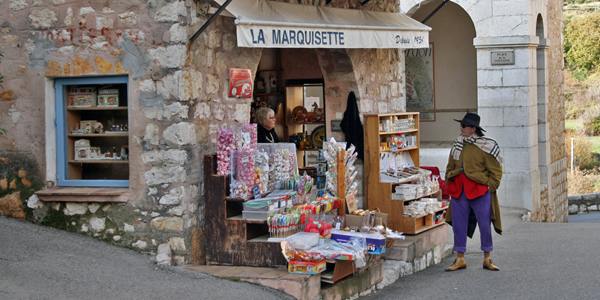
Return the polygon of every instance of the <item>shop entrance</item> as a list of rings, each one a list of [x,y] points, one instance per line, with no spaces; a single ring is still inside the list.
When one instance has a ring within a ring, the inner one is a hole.
[[[265,48],[263,52],[256,74],[253,110],[261,106],[268,106],[274,110],[277,118],[275,130],[281,141],[295,143],[298,150],[298,163],[300,167],[318,164],[318,152],[326,138],[327,129],[325,119],[326,106],[325,95],[325,85],[316,52],[312,49],[279,49]]]

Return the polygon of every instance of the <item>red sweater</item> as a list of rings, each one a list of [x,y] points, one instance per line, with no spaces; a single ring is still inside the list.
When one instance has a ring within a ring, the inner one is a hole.
[[[470,201],[478,197],[483,196],[488,190],[488,186],[480,184],[473,181],[467,177],[462,172],[452,180],[447,186],[448,193],[454,198],[460,198],[463,188],[466,196]]]

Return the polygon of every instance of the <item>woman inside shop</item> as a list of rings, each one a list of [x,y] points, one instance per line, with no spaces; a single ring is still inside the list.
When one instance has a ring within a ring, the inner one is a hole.
[[[498,271],[498,267],[491,262],[490,253],[493,249],[491,226],[492,222],[496,233],[502,234],[500,211],[498,197],[496,192],[500,184],[503,172],[502,167],[503,156],[496,141],[483,135],[484,130],[479,126],[480,116],[474,113],[467,113],[462,120],[454,120],[460,123],[461,134],[456,139],[450,152],[448,163],[445,174],[448,191],[451,196],[450,206],[447,212],[446,220],[452,226],[454,234],[454,245],[453,250],[458,253],[457,258],[452,265],[445,271],[453,271],[461,269],[466,269],[467,265],[464,255],[466,251],[467,236],[472,237],[476,226],[479,226],[481,241],[481,249],[484,253],[483,269]]]
[[[266,107],[261,107],[256,113],[255,117],[257,124],[257,143],[279,143],[280,141],[274,129],[275,128],[276,120],[274,111],[270,108]]]

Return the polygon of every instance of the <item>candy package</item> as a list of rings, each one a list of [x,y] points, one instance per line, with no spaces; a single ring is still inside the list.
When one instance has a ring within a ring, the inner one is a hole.
[[[252,196],[252,191],[255,181],[255,171],[253,154],[253,150],[234,150],[231,155],[232,159],[231,160],[231,198],[247,198]]]

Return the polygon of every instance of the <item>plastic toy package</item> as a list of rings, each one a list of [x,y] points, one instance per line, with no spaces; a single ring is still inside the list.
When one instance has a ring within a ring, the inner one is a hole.
[[[253,154],[253,150],[249,149],[250,150],[236,150],[232,151],[231,158],[231,197],[236,198],[247,198],[252,196],[252,188],[255,182],[255,171]]]
[[[298,169],[295,144],[291,143],[281,143],[273,144],[267,143],[269,144],[258,144],[258,148],[269,154],[269,179],[267,190],[272,191],[276,189],[294,189],[296,186],[296,182],[298,179]]]
[[[256,174],[255,183],[259,185],[259,190],[261,194],[268,193],[269,173],[269,156],[267,152],[263,149],[258,148],[254,153],[255,173]]]
[[[288,262],[288,273],[305,274],[316,274],[320,273],[324,271],[326,266],[326,261],[324,256],[318,253],[314,253],[310,252],[300,251],[294,248],[289,242],[284,240],[280,242],[282,250],[284,256]]]
[[[246,124],[246,125],[235,127],[220,129],[217,134],[217,174],[224,175],[229,175],[231,171],[231,151],[238,150],[252,150],[257,148],[257,124]]]

